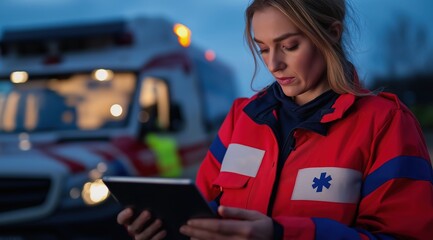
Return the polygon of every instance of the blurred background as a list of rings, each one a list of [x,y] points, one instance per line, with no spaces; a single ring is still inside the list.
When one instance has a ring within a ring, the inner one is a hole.
[[[203,102],[219,101],[220,106],[215,109],[205,110],[206,131],[210,132],[219,123],[208,120],[221,118],[220,113],[225,113],[234,97],[251,96],[255,90],[260,89],[273,81],[265,67],[261,64],[257,77],[251,86],[254,65],[243,35],[244,27],[244,11],[248,4],[249,0],[222,0],[212,1],[190,0],[177,1],[172,0],[15,0],[0,0],[0,39],[28,39],[37,35],[38,41],[51,34],[49,31],[39,32],[31,29],[53,28],[59,30],[59,26],[72,25],[82,25],[115,19],[133,19],[138,16],[156,17],[183,24],[189,28],[191,45],[211,55],[206,55],[206,60],[222,63],[214,69],[220,69],[225,74],[213,76],[216,80],[210,85],[202,86],[209,96]],[[348,46],[348,53],[351,60],[356,66],[362,82],[370,89],[380,89],[396,93],[415,113],[423,128],[431,156],[433,151],[433,70],[433,1],[429,0],[349,0],[348,24],[349,30],[345,36]],[[158,129],[164,133],[169,132],[180,133],[175,136],[178,140],[185,137],[179,127],[187,125],[188,119],[178,116],[183,107],[180,99],[169,110],[170,114],[179,118],[169,120],[172,125],[164,130],[165,119],[159,120],[157,126],[148,127],[140,132]],[[6,129],[6,122],[0,125],[0,143],[0,152],[5,156],[10,153],[8,145],[12,140],[18,142],[21,151],[30,150],[29,135],[24,134],[11,135],[19,130]],[[109,91],[106,84],[103,92],[97,92],[94,84],[84,84],[88,76],[61,77],[67,79],[81,78],[82,87],[89,86],[91,94],[118,96],[132,96],[135,87],[132,73],[121,73],[114,76],[128,83],[121,93]],[[152,142],[148,142],[144,145],[136,144],[135,139],[116,139],[123,144],[115,145],[121,149],[124,145],[133,146],[134,150],[128,149],[123,151],[134,151],[141,163],[130,163],[141,167],[141,173],[152,173],[142,159],[153,158],[139,151],[152,147]],[[25,214],[18,211],[18,217],[0,214],[0,238],[27,239],[29,235],[22,236],[19,231],[8,231],[2,236],[1,225],[26,219]],[[85,97],[81,88],[74,89],[73,85],[63,86],[52,84],[50,89],[62,94],[72,94],[75,100]],[[69,166],[74,173],[87,168],[87,163],[82,166],[71,161],[60,150],[48,155]],[[72,199],[80,199],[84,194],[82,186],[74,187],[79,180],[63,180],[71,186],[62,194]],[[46,207],[35,212],[24,225],[34,230],[40,228],[35,224],[41,216],[49,215],[54,207]],[[71,217],[72,211],[68,206],[76,203],[68,203],[62,205],[66,212],[44,222],[44,227]],[[0,170],[0,178],[9,181],[10,186],[21,186],[29,183],[8,175]],[[141,100],[144,114],[150,111],[163,111],[159,104],[156,110],[147,104],[150,100]],[[49,230],[38,230],[40,235],[34,239],[55,239]],[[12,29],[26,29],[31,36],[24,36],[16,32],[7,36],[4,31]],[[75,142],[85,137],[68,135],[67,141],[56,139],[56,143]],[[89,177],[85,169],[87,182],[96,186],[101,177],[100,175]],[[4,199],[13,189],[0,184],[0,195]],[[88,172],[94,174],[93,169],[103,173],[108,166],[95,164]],[[212,95],[212,88],[217,92],[225,88],[233,88],[233,91],[222,93],[222,97]],[[90,120],[83,120],[82,124],[87,131],[97,124]],[[127,164],[120,161],[124,169],[123,175],[137,175],[137,171],[128,171]],[[120,126],[121,122],[111,121],[115,113],[103,125]],[[10,52],[4,43],[0,56],[10,56]],[[0,85],[0,94],[10,91],[10,85]],[[163,88],[158,79],[151,79],[154,88]],[[0,65],[0,71],[14,66],[10,62]],[[160,64],[171,65],[160,58],[156,63],[152,62],[151,67]],[[190,154],[191,149],[197,149],[196,145],[184,149],[182,154]],[[0,211],[8,212],[9,205],[2,205],[0,198]],[[52,143],[53,136],[42,136],[43,141]],[[217,77],[232,79],[232,83],[218,81]],[[103,152],[105,162],[116,163],[108,161],[111,153]],[[171,142],[163,138],[164,145],[169,149]],[[51,70],[52,66],[44,66],[40,71]],[[92,227],[83,227],[84,236]],[[121,44],[130,44],[129,40],[122,38]],[[88,238],[82,236],[77,239],[96,239],[95,235]],[[211,76],[202,76],[209,82],[213,81]],[[110,213],[114,213],[119,209],[110,207]],[[13,169],[19,169],[22,165],[17,164]],[[204,68],[206,63],[196,63]],[[56,57],[48,61],[60,61]],[[57,106],[56,109],[61,109],[70,103],[63,106]],[[67,146],[69,152],[75,148]],[[2,76],[4,81],[10,76]],[[120,170],[111,173],[121,174]],[[118,100],[109,100],[111,104]],[[0,98],[1,107],[4,99]],[[117,25],[109,25],[114,29]],[[140,119],[146,117],[140,114]],[[209,145],[206,141],[204,148]]]
[[[192,31],[192,40],[194,44],[213,50],[218,58],[226,62],[234,69],[241,96],[250,96],[253,92],[250,87],[253,68],[252,59],[243,38],[244,17],[243,12],[249,1],[245,0],[229,0],[209,1],[187,0],[182,1],[164,0],[155,1],[145,0],[88,0],[1,0],[0,5],[0,30],[8,26],[38,26],[55,25],[61,23],[83,22],[106,18],[121,17],[130,17],[141,15],[161,16],[187,25]],[[357,66],[360,77],[368,87],[383,86],[391,90],[398,91],[405,89],[405,93],[400,93],[407,104],[413,104],[427,101],[428,94],[420,90],[428,91],[429,85],[428,76],[432,75],[433,41],[433,31],[432,18],[433,2],[428,0],[417,0],[412,2],[403,0],[350,0],[349,24],[353,19],[356,24],[350,29],[349,36],[351,47],[348,51],[354,64]],[[258,77],[253,85],[253,89],[259,89],[273,80],[262,66]],[[417,106],[414,111],[420,111],[421,121],[424,126],[433,127],[433,118],[431,113],[426,113]],[[417,92],[416,98],[413,92]]]
[[[186,0],[182,1],[164,0],[155,1],[145,0],[93,0],[89,1],[81,0],[1,0],[0,5],[0,30],[8,26],[38,26],[55,25],[61,23],[83,22],[100,19],[118,17],[131,17],[144,14],[151,15],[163,16],[186,25],[192,30],[192,41],[196,44],[214,50],[218,57],[229,63],[235,70],[242,96],[249,96],[253,93],[250,88],[250,84],[253,68],[251,56],[244,42],[243,35],[244,19],[243,12],[249,1],[245,0],[228,0],[210,1]],[[428,0],[417,0],[413,2],[402,0],[383,0],[379,1],[369,0],[349,0],[350,9],[349,14],[356,24],[355,28],[350,29],[351,48],[349,52],[353,61],[359,69],[360,76],[368,86],[375,86],[377,81],[386,79],[395,81],[397,86],[403,84],[404,79],[416,79],[421,75],[431,75],[432,70],[431,66],[433,55],[433,27],[430,23],[433,17],[430,13],[433,8],[433,2]],[[260,88],[272,81],[266,71],[262,70],[254,87]]]

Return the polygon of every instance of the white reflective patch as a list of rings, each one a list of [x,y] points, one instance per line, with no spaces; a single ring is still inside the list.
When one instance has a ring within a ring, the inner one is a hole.
[[[307,200],[320,201],[344,203],[357,203],[359,199],[361,186],[362,173],[353,169],[332,167],[326,167],[322,168],[307,168],[299,170],[298,173],[294,189],[292,196],[292,200]]]
[[[232,172],[253,177],[255,177],[260,166],[264,155],[265,151],[260,149],[255,148],[239,144],[230,144],[223,159],[221,170],[221,172]]]

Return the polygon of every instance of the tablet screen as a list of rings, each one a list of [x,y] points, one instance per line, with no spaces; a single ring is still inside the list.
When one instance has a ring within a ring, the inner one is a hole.
[[[193,181],[189,179],[161,178],[137,177],[116,177],[104,177],[103,181],[109,189],[114,198],[124,206],[133,208],[135,212],[140,212],[145,209],[150,210],[153,216],[162,220],[164,228],[167,232],[167,239],[188,239],[187,237],[179,233],[179,228],[186,223],[187,220],[194,218],[216,218],[217,214],[212,210],[197,188]]]

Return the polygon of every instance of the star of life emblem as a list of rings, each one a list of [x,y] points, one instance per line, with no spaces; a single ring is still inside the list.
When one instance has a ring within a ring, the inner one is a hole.
[[[312,186],[314,190],[315,188],[316,190],[316,192],[322,192],[324,187],[327,189],[329,189],[331,185],[330,180],[331,182],[332,178],[331,175],[326,176],[327,173],[326,172],[322,172],[320,176],[320,178],[314,177]]]

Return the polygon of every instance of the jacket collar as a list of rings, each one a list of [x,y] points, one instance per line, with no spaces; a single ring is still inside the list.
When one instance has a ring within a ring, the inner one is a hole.
[[[274,94],[274,90],[270,85],[252,97],[252,100],[245,106],[243,110],[245,111],[250,118],[255,119],[262,117],[263,117],[263,114],[273,110],[278,104],[278,100],[275,98]]]
[[[320,122],[323,123],[328,123],[339,119],[343,117],[346,112],[354,103],[356,99],[356,96],[352,94],[344,94],[340,95],[332,106],[331,108],[335,110],[331,112],[323,115]]]
[[[275,96],[275,92],[276,90],[273,84],[267,87],[263,90],[252,97],[251,102],[246,105],[243,110],[251,119],[260,124],[268,123],[273,123],[276,121],[273,112],[279,104],[279,100]],[[327,134],[327,128],[328,123],[335,121],[343,117],[347,110],[352,106],[356,99],[356,96],[352,94],[341,94],[336,100],[332,106],[328,109],[323,109],[321,113],[320,121],[311,125],[310,123],[307,128],[316,132],[323,135]],[[302,125],[299,127],[303,127]]]

